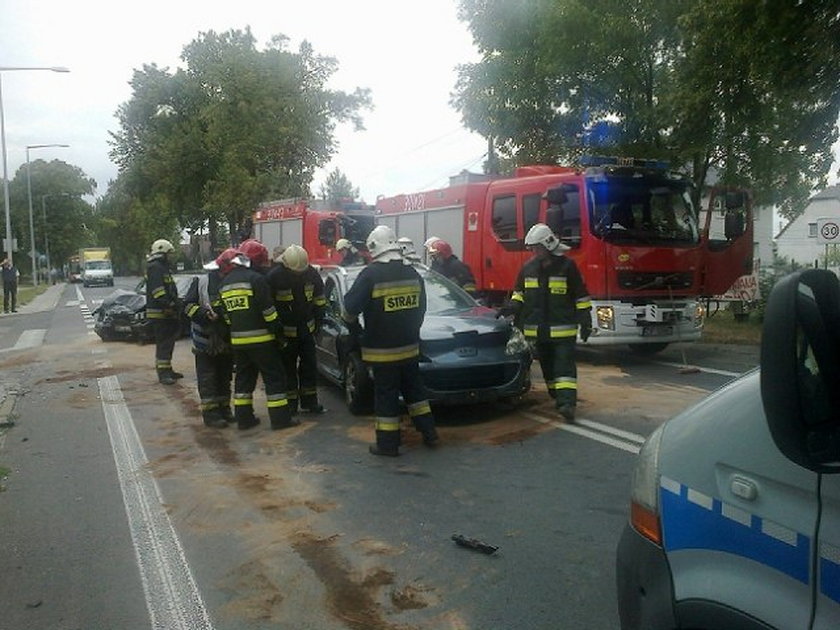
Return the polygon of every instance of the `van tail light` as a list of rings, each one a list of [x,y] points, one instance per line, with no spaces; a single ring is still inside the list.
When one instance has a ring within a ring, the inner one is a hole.
[[[659,461],[660,447],[665,425],[663,424],[650,435],[640,450],[633,476],[631,491],[631,508],[630,520],[631,524],[639,533],[652,542],[661,546],[662,542],[662,534],[660,522],[659,495],[660,476],[659,471]]]

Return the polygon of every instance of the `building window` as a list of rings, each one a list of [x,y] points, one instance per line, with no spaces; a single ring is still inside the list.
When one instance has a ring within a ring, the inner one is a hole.
[[[817,236],[817,223],[809,223],[808,226],[808,234],[809,238],[816,238]]]

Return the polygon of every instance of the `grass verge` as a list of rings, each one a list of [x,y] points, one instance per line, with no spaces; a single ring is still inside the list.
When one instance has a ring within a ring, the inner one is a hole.
[[[751,314],[743,321],[737,321],[731,311],[720,311],[706,319],[700,343],[711,343],[741,345],[758,345],[761,341],[762,323],[755,313]]]
[[[31,286],[20,286],[20,283],[18,286],[17,300],[17,304],[21,306],[29,303],[36,297],[46,291],[49,285],[45,284],[40,284],[35,287]]]

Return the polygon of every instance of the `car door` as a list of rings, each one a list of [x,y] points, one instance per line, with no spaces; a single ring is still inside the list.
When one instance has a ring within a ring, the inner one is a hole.
[[[325,280],[325,291],[326,307],[323,323],[316,337],[316,360],[320,371],[335,379],[341,378],[341,368],[337,345],[338,339],[346,327],[341,318],[342,303],[341,301],[342,293],[335,277],[329,275]]]
[[[823,474],[821,481],[822,512],[819,527],[817,551],[817,571],[818,587],[817,591],[814,630],[832,630],[840,627],[840,475]]]

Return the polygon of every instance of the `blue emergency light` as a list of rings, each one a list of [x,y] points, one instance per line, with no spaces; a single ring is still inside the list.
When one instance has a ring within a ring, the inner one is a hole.
[[[592,156],[586,155],[579,158],[579,164],[584,167],[592,167],[611,166],[644,168],[660,170],[666,170],[670,168],[669,162],[661,160],[642,159],[629,157],[609,156]]]

